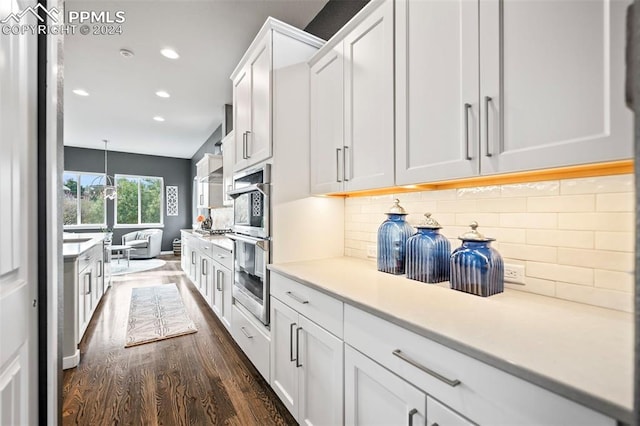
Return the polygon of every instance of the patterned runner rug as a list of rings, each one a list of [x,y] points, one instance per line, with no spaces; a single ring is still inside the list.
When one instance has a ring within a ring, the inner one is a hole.
[[[149,287],[137,287],[132,289],[131,299],[125,347],[129,347],[197,332],[195,325],[186,312],[179,292],[175,283],[171,283]]]

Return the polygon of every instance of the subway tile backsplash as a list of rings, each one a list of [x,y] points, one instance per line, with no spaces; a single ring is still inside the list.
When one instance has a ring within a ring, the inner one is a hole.
[[[523,265],[525,269],[525,285],[506,283],[507,288],[629,312],[633,311],[633,292],[635,204],[634,177],[629,174],[613,176],[503,185],[447,190],[404,193],[392,195],[347,198],[345,204],[345,254],[352,257],[367,258],[367,248],[376,246],[377,229],[386,217],[384,213],[392,204],[394,198],[399,198],[403,207],[409,212],[408,222],[415,226],[422,221],[425,212],[431,212],[444,228],[440,231],[452,242],[452,250],[460,245],[457,236],[465,232],[473,219],[479,222],[481,232],[498,240],[492,245],[500,251],[506,263]]]

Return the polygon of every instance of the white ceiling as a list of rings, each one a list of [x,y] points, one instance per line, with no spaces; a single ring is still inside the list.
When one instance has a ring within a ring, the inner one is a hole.
[[[109,150],[185,158],[190,158],[220,124],[223,118],[223,104],[232,104],[232,87],[229,76],[268,16],[272,16],[299,28],[304,28],[328,0],[138,1],[69,1],[65,3],[66,10],[112,11],[124,10],[126,17],[122,35],[72,35],[64,38],[64,145],[104,149],[103,139],[109,139]],[[179,53],[180,59],[171,60],[160,55],[159,50],[169,46]],[[123,48],[133,51],[135,56],[126,59],[118,53]],[[171,98],[164,99],[154,95],[157,90],[169,91]],[[90,95],[86,97],[75,95],[71,91],[79,88],[86,90]],[[155,122],[153,116],[163,116],[167,121]]]

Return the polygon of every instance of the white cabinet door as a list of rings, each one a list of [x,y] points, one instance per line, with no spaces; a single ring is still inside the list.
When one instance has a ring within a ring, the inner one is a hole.
[[[223,167],[223,205],[228,206],[233,206],[233,199],[229,196],[227,194],[229,190],[233,189],[233,167],[235,159],[235,132],[232,131],[222,139]]]
[[[186,273],[188,272],[188,268],[190,260],[189,253],[189,247],[188,243],[187,238],[184,233],[183,235],[182,233],[181,240],[182,238],[181,245],[181,269]]]
[[[234,113],[235,153],[233,170],[238,170],[246,166],[246,154],[247,142],[246,140],[247,132],[251,131],[251,68],[247,65],[237,77],[233,84],[234,103],[233,107]]]
[[[218,265],[217,266],[215,272],[215,286],[213,299],[215,304],[211,307],[228,330],[231,326],[231,307],[233,298],[232,297],[232,272],[228,268]]]
[[[207,256],[202,256],[201,265],[201,292],[208,305],[213,308],[215,301],[214,302],[215,293],[214,289],[215,287],[215,280],[217,269],[212,259]]]
[[[425,425],[427,398],[425,394],[419,390],[351,347],[345,344],[345,425]]]
[[[251,70],[251,126],[250,133],[247,134],[247,145],[246,152],[247,162],[246,166],[250,166],[258,163],[270,157],[272,153],[271,144],[271,62],[272,58],[271,49],[271,34],[270,32],[261,45],[257,47],[255,52],[249,63]]]
[[[480,111],[478,101],[479,82],[478,67],[478,2],[459,0],[442,1],[434,0],[404,0],[396,2],[396,183],[400,185],[472,176],[479,173],[478,148],[479,127],[478,120]]]
[[[234,82],[234,112],[236,123],[234,127],[236,144],[234,170],[239,170],[258,163],[270,157],[272,153],[271,140],[271,32],[255,49],[243,71],[239,74]]]
[[[624,103],[625,41],[625,15],[629,0],[585,0],[553,2],[529,0],[487,0],[480,2],[481,99],[484,116],[481,121],[482,133],[482,155],[481,172],[485,174],[543,168],[628,158],[632,158],[632,114]]]
[[[298,392],[298,374],[296,364],[296,357],[299,353],[299,347],[297,346],[296,331],[298,327],[298,313],[274,297],[271,297],[270,310],[271,344],[271,387],[294,417],[298,418],[298,407],[299,403]]]
[[[394,185],[394,68],[394,38],[393,1],[385,1],[351,32],[344,39],[345,75],[344,87],[345,99],[345,177],[345,190],[362,190]]]
[[[344,170],[344,91],[343,44],[341,42],[310,68],[310,177],[312,194],[325,194],[343,190]]]
[[[303,316],[299,315],[299,326],[296,330],[298,353],[296,365],[298,369],[298,394],[299,398],[297,423],[307,425],[338,425],[343,424],[343,342],[339,339]]]
[[[473,424],[449,408],[430,397],[427,397],[427,425],[432,426],[432,425],[445,426],[472,426]]]
[[[77,322],[78,326],[77,343],[79,343],[82,338],[88,322],[88,317],[86,303],[87,294],[89,290],[90,283],[90,270],[87,268],[80,273],[77,282],[78,286],[77,315]]]

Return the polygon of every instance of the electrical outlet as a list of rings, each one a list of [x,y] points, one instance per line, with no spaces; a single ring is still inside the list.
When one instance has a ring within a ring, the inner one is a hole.
[[[367,246],[367,257],[370,258],[376,258],[377,256],[377,247],[374,245],[371,245]]]
[[[524,285],[525,283],[524,279],[525,273],[525,267],[521,265],[509,264],[504,264],[504,276],[505,282],[520,284]]]

